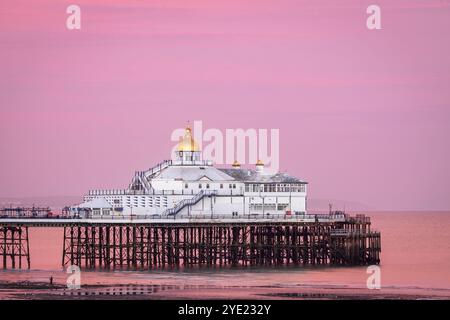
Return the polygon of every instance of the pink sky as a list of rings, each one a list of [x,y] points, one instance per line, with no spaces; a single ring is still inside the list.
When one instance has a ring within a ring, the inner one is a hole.
[[[449,138],[450,134],[450,0],[407,1],[354,0],[338,1],[261,0],[119,1],[94,0],[48,1],[2,0],[0,8],[0,197],[80,195],[91,188],[126,188],[135,170],[143,170],[170,156],[172,129],[184,126],[187,120],[202,120],[205,128],[280,128],[280,169],[310,181],[309,198],[356,201],[376,209],[415,210],[450,210]],[[70,31],[65,28],[66,6],[77,3],[82,9],[82,30]],[[370,31],[366,28],[366,7],[376,3],[382,7],[382,30]]]

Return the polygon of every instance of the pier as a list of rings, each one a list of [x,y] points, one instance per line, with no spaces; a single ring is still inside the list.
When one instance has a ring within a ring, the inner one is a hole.
[[[362,215],[352,217],[346,214],[338,215],[311,215],[284,217],[258,218],[252,217],[204,217],[152,218],[136,219],[112,217],[108,219],[80,219],[54,218],[47,216],[28,218],[13,217],[0,218],[0,255],[3,268],[23,268],[25,264],[31,268],[28,229],[40,227],[55,227],[64,228],[64,235],[61,262],[62,266],[76,265],[88,269],[143,269],[200,266],[268,266],[291,265],[367,265],[380,263],[381,237],[379,232],[371,230],[370,218]]]

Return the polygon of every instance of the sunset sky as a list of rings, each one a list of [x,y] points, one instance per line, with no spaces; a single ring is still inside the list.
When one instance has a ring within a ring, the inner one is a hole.
[[[0,197],[61,196],[77,196],[96,188],[125,188],[136,170],[143,170],[170,157],[172,131],[185,125],[187,121],[202,120],[205,128],[275,128],[280,129],[280,169],[309,181],[309,198],[355,201],[374,209],[397,210],[450,210],[450,0],[396,1],[369,0],[311,1],[289,0],[171,0],[151,1],[85,0],[57,1],[1,0],[0,5]],[[373,3],[382,8],[382,30],[368,30],[366,26],[366,8]],[[66,7],[75,3],[81,7],[81,30],[67,30],[66,25]]]

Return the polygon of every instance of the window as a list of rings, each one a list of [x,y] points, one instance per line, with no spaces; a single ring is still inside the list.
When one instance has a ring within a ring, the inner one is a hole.
[[[223,189],[223,184],[220,184],[220,189]]]
[[[185,185],[185,189],[187,189],[188,188],[188,184],[186,183]]]
[[[236,189],[236,184],[233,184],[233,189]]]
[[[202,189],[202,184],[199,184],[199,189]]]
[[[210,187],[210,185],[208,184],[206,184],[206,188],[209,189]]]

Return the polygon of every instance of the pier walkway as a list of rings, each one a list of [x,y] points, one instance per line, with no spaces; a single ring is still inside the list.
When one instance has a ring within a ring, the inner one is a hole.
[[[301,216],[282,216],[278,217],[274,216],[267,217],[257,216],[219,216],[199,215],[193,216],[171,216],[163,217],[159,216],[135,217],[118,216],[112,217],[85,218],[81,219],[69,218],[0,218],[0,226],[15,226],[50,227],[63,227],[81,225],[141,225],[164,224],[208,223],[213,224],[241,224],[254,223],[258,224],[277,223],[327,223],[344,222],[350,219],[344,216],[328,217],[315,215]]]

